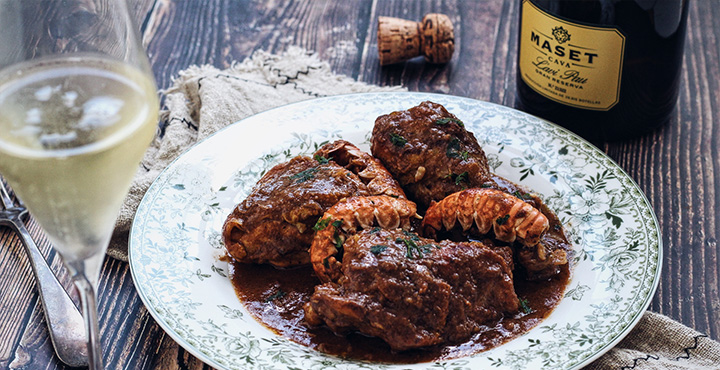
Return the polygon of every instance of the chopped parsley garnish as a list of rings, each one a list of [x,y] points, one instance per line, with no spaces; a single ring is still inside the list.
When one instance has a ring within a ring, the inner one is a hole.
[[[379,227],[375,227],[368,232],[371,234],[372,234],[376,233],[382,229]]]
[[[532,199],[532,196],[529,194],[518,191],[515,191],[511,194],[514,196],[522,200],[528,200]]]
[[[335,247],[338,251],[342,249],[343,244],[345,240],[344,239],[340,234],[338,229],[342,226],[342,220],[336,220],[331,223],[331,224],[335,229],[333,235],[333,240],[335,244]]]
[[[409,239],[397,238],[394,242],[404,243],[406,247],[406,257],[412,259],[418,259],[423,258],[425,253],[430,253],[433,247],[438,248],[438,247],[432,244],[427,244],[418,246],[413,239]]]
[[[444,118],[442,118],[435,121],[434,124],[439,125],[445,125],[449,123],[453,122],[457,124],[462,127],[464,127],[464,125],[462,121],[458,119],[454,118],[446,117]]]
[[[410,232],[406,230],[403,230],[403,233],[414,241],[418,241],[420,240],[418,235]]]
[[[455,184],[456,185],[461,185],[461,183],[469,181],[468,180],[469,173],[466,171],[460,174],[456,174],[452,173],[446,176],[450,178]]]
[[[469,151],[460,151],[460,140],[454,136],[451,141],[447,144],[446,155],[450,158],[458,158],[464,160],[468,159],[469,155]]]
[[[331,219],[332,218],[328,217],[324,219],[322,218],[318,219],[318,220],[314,226],[313,225],[313,230],[318,231],[320,231],[326,228],[331,220]]]
[[[390,140],[393,145],[400,147],[404,146],[407,142],[407,140],[403,137],[402,136],[395,133],[391,133],[390,136]]]
[[[504,225],[508,220],[510,216],[511,215],[507,214],[505,215],[496,219],[496,223],[499,225]]]
[[[320,164],[328,164],[331,159],[332,161],[332,157],[328,158],[325,157],[317,154],[316,154],[312,157]]]
[[[325,257],[327,258],[324,258],[322,264],[323,262],[323,266],[327,269],[329,269],[330,265],[329,267],[329,257]]]
[[[342,237],[340,235],[336,234],[334,237],[335,246],[337,250],[343,249],[342,248],[344,241]]]
[[[273,294],[269,296],[265,299],[265,302],[268,303],[277,299],[284,297],[286,294],[287,293],[279,289],[278,291]]]
[[[313,178],[314,178],[314,174],[318,171],[318,167],[312,167],[295,174],[291,176],[291,179],[295,179],[297,183],[301,183],[309,180]]]
[[[376,255],[380,254],[381,253],[387,249],[389,247],[386,245],[374,245],[370,247],[370,252]]]
[[[528,314],[532,312],[532,310],[529,305],[529,303],[527,299],[520,299],[519,303],[520,305],[521,310],[525,313]]]

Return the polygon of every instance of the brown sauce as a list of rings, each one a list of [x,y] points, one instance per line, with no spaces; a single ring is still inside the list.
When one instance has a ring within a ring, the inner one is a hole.
[[[484,329],[465,342],[448,345],[441,345],[394,353],[383,340],[358,333],[339,335],[324,327],[309,327],[304,321],[303,307],[313,293],[316,285],[321,284],[310,265],[288,269],[278,269],[268,265],[244,264],[229,259],[230,274],[237,296],[255,319],[278,334],[296,342],[322,352],[351,359],[390,363],[414,363],[445,360],[467,356],[490,349],[511,340],[533,328],[549,315],[562,299],[571,274],[571,267],[569,263],[561,267],[560,272],[549,279],[529,281],[524,278],[522,271],[514,271],[514,283],[516,294],[525,306],[513,316],[508,315],[495,322],[485,325]],[[537,197],[529,200],[546,215],[550,223],[548,233],[552,240],[568,252],[568,261],[572,256],[572,249],[562,229],[559,219]],[[527,194],[527,190],[497,175],[493,175],[490,185],[506,192]],[[441,237],[458,241],[466,237],[450,233]]]
[[[353,359],[393,363],[412,363],[443,360],[467,356],[498,346],[527,331],[546,318],[562,298],[570,275],[568,265],[563,266],[561,273],[551,279],[542,281],[528,281],[516,276],[515,287],[518,297],[527,303],[529,313],[520,312],[513,316],[509,316],[489,325],[465,343],[430,347],[421,349],[394,353],[384,341],[356,333],[341,336],[324,327],[308,328],[303,319],[304,315],[303,306],[309,299],[319,281],[310,266],[281,270],[268,265],[256,265],[231,262],[230,269],[233,285],[240,300],[257,320],[278,334],[296,342],[326,353]]]

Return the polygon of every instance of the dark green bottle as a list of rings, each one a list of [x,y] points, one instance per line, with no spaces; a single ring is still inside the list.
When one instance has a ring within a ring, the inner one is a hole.
[[[677,102],[683,55],[688,3],[686,0],[521,0],[520,28],[517,71],[517,108],[559,124],[592,141],[613,141],[633,138],[651,131],[669,121]]]

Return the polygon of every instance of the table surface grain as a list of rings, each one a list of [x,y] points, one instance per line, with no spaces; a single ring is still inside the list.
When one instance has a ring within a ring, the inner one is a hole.
[[[278,1],[222,0],[190,1],[179,0],[135,0],[131,2],[160,89],[169,86],[178,72],[194,64],[210,64],[223,69],[261,49],[278,54],[294,44],[314,51],[331,65],[333,71],[372,84],[407,87],[411,91],[439,92],[514,106],[519,0],[497,1],[426,0]],[[652,134],[630,141],[597,144],[640,184],[653,206],[662,228],[664,256],[661,281],[649,309],[666,315],[716,339],[720,339],[720,247],[717,240],[720,227],[720,122],[720,88],[720,1],[702,0],[690,2],[687,37],[680,95],[676,111],[668,124]],[[98,290],[103,350],[107,369],[194,369],[209,368],[173,341],[151,317],[136,293],[127,263],[106,258]],[[53,353],[27,257],[17,237],[8,228],[0,228],[0,368],[65,369]],[[403,64],[380,67],[377,55],[377,16],[390,16],[419,20],[429,12],[446,13],[454,23],[456,48],[452,61],[445,65],[431,65],[417,59]],[[30,220],[29,230],[66,287],[72,286],[58,256],[53,251],[37,224]]]

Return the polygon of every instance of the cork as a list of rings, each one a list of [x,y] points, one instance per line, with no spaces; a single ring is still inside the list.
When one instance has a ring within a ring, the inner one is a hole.
[[[421,55],[429,62],[439,64],[449,62],[454,51],[454,35],[453,26],[448,16],[437,13],[431,13],[424,16],[421,22],[417,22],[403,19],[382,16],[378,17],[378,48],[380,64],[385,65],[399,63]]]

